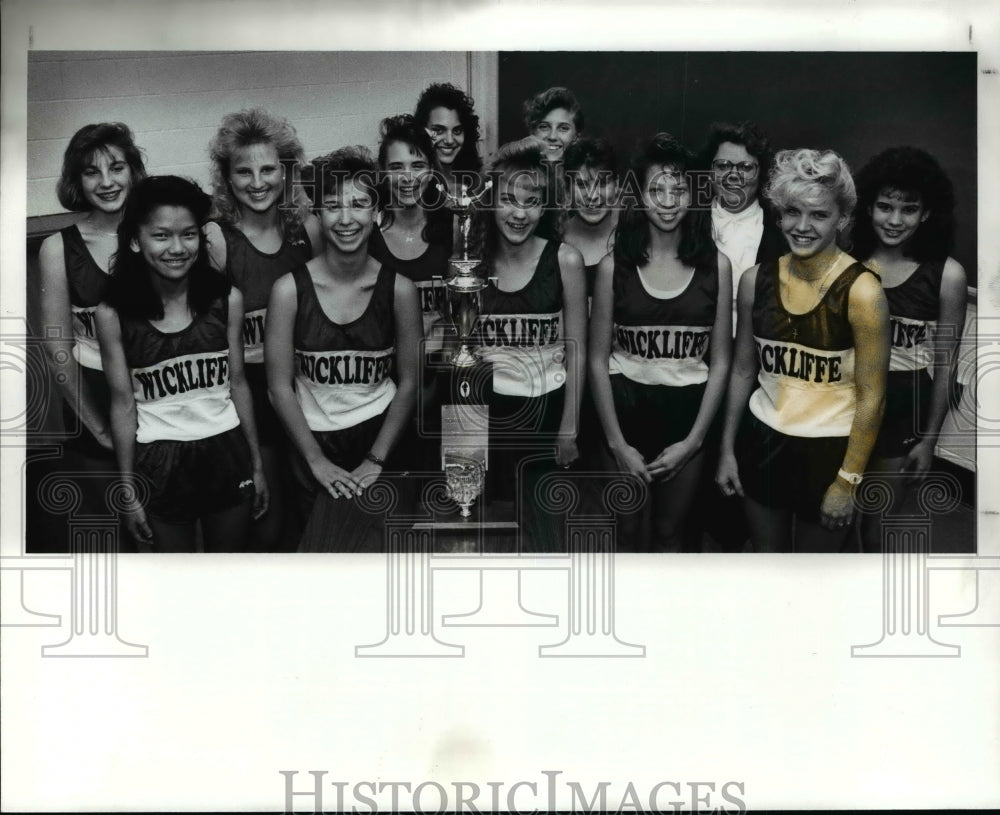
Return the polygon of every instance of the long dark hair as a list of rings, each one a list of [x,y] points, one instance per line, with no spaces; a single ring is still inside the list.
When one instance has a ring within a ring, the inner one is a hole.
[[[378,158],[379,176],[377,194],[377,207],[382,217],[382,228],[388,228],[393,224],[394,212],[390,205],[389,179],[387,172],[387,156],[389,147],[395,143],[405,144],[412,153],[422,154],[429,164],[432,176],[421,196],[420,204],[426,216],[421,236],[426,243],[451,243],[451,214],[444,206],[444,195],[437,186],[444,182],[431,138],[414,117],[408,114],[384,118],[379,126],[380,140]]]
[[[210,266],[204,234],[200,230],[209,219],[213,200],[193,182],[176,176],[151,176],[142,180],[131,189],[118,230],[118,248],[112,262],[112,273],[105,300],[123,316],[140,319],[162,319],[164,313],[162,300],[153,285],[150,271],[141,253],[132,249],[132,242],[138,240],[140,228],[147,223],[156,209],[165,206],[182,207],[190,212],[199,228],[199,248],[197,257],[188,275],[188,305],[195,315],[204,315],[218,297],[227,297],[232,285]]]
[[[906,146],[889,148],[874,157],[854,176],[859,200],[852,234],[853,246],[852,254],[861,259],[867,259],[875,252],[879,242],[872,225],[871,210],[881,190],[887,188],[902,193],[906,199],[919,196],[922,207],[930,213],[904,248],[906,255],[919,262],[945,260],[953,249],[955,228],[954,209],[955,203],[952,183],[932,155],[918,148]]]
[[[464,142],[452,165],[454,170],[472,171],[477,173],[482,169],[483,163],[478,151],[478,143],[480,139],[480,129],[479,118],[474,111],[474,100],[451,83],[433,83],[420,94],[414,116],[421,128],[428,127],[430,113],[436,108],[441,107],[455,111],[463,128]]]
[[[618,224],[615,237],[615,257],[629,265],[642,266],[649,262],[650,226],[641,197],[641,190],[651,169],[662,166],[670,167],[683,175],[693,192],[697,162],[693,154],[670,134],[663,132],[657,134],[635,155],[631,164],[629,181],[640,186],[624,196],[626,203]],[[709,212],[694,208],[688,210],[680,225],[681,235],[677,256],[685,265],[697,265],[715,257],[717,250],[712,239]]]

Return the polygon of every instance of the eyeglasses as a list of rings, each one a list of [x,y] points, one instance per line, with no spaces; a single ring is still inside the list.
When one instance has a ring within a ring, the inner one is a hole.
[[[713,160],[712,167],[715,172],[721,175],[726,175],[732,172],[738,173],[741,177],[749,179],[753,178],[757,175],[758,169],[758,164],[751,162],[745,162],[735,163],[725,160]]]

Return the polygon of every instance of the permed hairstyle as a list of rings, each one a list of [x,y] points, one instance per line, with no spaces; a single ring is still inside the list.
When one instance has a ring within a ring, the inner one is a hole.
[[[475,216],[475,240],[481,247],[481,257],[491,259],[495,256],[499,239],[499,230],[494,219],[494,209],[501,193],[502,177],[537,171],[542,181],[542,196],[543,214],[533,234],[548,240],[557,240],[561,238],[562,210],[559,204],[559,183],[553,166],[544,159],[544,143],[536,137],[530,136],[523,139],[501,145],[488,172],[493,186],[487,198],[492,205],[478,207]]]
[[[273,116],[261,108],[251,108],[224,116],[219,128],[209,144],[210,169],[213,198],[218,215],[224,221],[231,224],[238,222],[241,216],[238,204],[232,194],[229,179],[232,161],[237,152],[254,145],[272,145],[285,171],[283,203],[279,205],[279,213],[286,226],[293,227],[301,223],[308,211],[309,203],[301,194],[292,200],[296,171],[306,164],[303,148],[294,127],[284,118]]]
[[[208,222],[213,200],[193,182],[177,176],[150,176],[138,182],[129,195],[118,231],[118,248],[112,263],[112,274],[105,299],[122,315],[130,318],[161,319],[164,313],[162,300],[153,285],[150,271],[141,252],[133,249],[132,243],[139,240],[140,228],[149,222],[157,208],[170,206],[188,209],[199,228],[199,253],[188,275],[188,304],[196,315],[206,314],[215,298],[229,295],[230,285],[226,278],[212,269],[207,252],[206,240],[201,228]]]
[[[363,145],[343,147],[328,154],[316,158],[311,161],[314,189],[314,207],[321,210],[324,197],[335,194],[344,182],[349,181],[364,189],[372,196],[373,206],[378,206],[378,169],[370,151]]]
[[[848,165],[838,154],[830,150],[822,151],[806,148],[783,150],[777,153],[773,169],[765,190],[765,195],[775,208],[780,210],[792,199],[809,197],[825,192],[831,193],[842,215],[850,217],[857,203],[857,193]]]
[[[743,146],[749,154],[755,158],[759,166],[757,178],[759,181],[757,195],[759,203],[764,204],[763,191],[774,162],[774,153],[766,135],[755,122],[746,120],[738,123],[717,122],[710,125],[706,142],[699,156],[699,162],[704,169],[709,170],[712,162],[721,144],[727,142]]]
[[[598,171],[602,170],[609,171],[616,179],[618,175],[618,165],[614,149],[609,141],[599,138],[584,137],[576,140],[566,148],[563,157],[563,169],[568,173],[579,170],[585,167]]]
[[[387,175],[388,153],[389,147],[395,143],[405,144],[412,153],[419,153],[427,160],[432,177],[428,181],[420,202],[427,215],[421,237],[426,242],[445,242],[451,240],[451,215],[442,209],[444,196],[436,185],[444,183],[432,141],[426,130],[420,126],[415,118],[407,113],[383,119],[379,126],[380,140],[378,155],[379,182],[378,187],[378,208],[382,215],[382,228],[390,228],[394,219],[394,212],[391,206],[390,183]]]
[[[523,103],[524,122],[529,132],[553,110],[560,108],[566,109],[572,116],[574,125],[578,133],[583,131],[585,122],[584,115],[574,94],[568,89],[564,87],[552,87],[535,95]]]
[[[130,169],[133,184],[147,176],[141,150],[137,147],[131,130],[124,123],[112,122],[85,125],[74,134],[65,152],[60,177],[55,187],[60,204],[67,210],[85,212],[91,209],[83,194],[81,180],[84,169],[93,163],[96,153],[108,153],[109,147],[116,147],[120,149]]]
[[[483,163],[478,151],[480,136],[479,117],[474,113],[474,100],[456,87],[448,83],[436,83],[427,87],[421,94],[418,100],[414,116],[420,126],[424,128],[428,128],[430,115],[433,110],[440,107],[455,111],[463,128],[464,142],[452,165],[453,170],[460,170],[478,172],[482,169]]]
[[[928,216],[904,248],[905,254],[918,262],[946,260],[953,247],[955,226],[954,211],[955,202],[952,183],[937,162],[928,152],[912,147],[891,147],[872,158],[858,173],[856,179],[859,215],[852,231],[853,247],[857,257],[868,259],[878,246],[878,239],[872,226],[871,211],[879,194],[884,190],[900,193],[905,200],[919,199]]]
[[[626,204],[618,223],[615,239],[615,257],[627,264],[640,267],[649,262],[650,233],[651,228],[640,193],[646,187],[648,174],[666,167],[681,173],[689,185],[693,197],[695,191],[693,174],[697,173],[697,161],[694,155],[669,133],[662,132],[657,134],[635,154],[630,167],[630,178],[641,187],[625,198]],[[710,216],[707,211],[690,207],[681,223],[677,258],[687,265],[697,265],[713,259],[718,254],[711,236]]]

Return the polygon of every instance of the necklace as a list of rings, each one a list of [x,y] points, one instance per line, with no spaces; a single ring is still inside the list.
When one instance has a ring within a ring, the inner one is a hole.
[[[785,308],[787,324],[791,329],[792,340],[796,340],[798,336],[798,328],[793,325],[793,318],[801,317],[815,309],[824,296],[827,289],[827,281],[835,269],[841,253],[837,250],[824,272],[814,278],[804,278],[799,275],[793,275],[792,269],[792,260],[789,261],[787,274],[789,278],[785,283],[786,292],[790,294],[790,279],[794,276],[810,285],[814,280],[819,279],[819,285],[813,287],[817,294],[817,302],[808,311],[801,314],[793,314]]]

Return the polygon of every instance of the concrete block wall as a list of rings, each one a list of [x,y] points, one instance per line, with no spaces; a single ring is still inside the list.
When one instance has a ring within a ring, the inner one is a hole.
[[[377,145],[377,125],[382,116],[413,111],[419,92],[431,82],[450,82],[469,92],[473,56],[464,52],[82,52],[29,52],[27,114],[28,217],[62,212],[54,188],[68,140],[79,127],[92,122],[121,121],[132,127],[151,173],[177,173],[192,178],[208,188],[207,146],[223,114],[258,105],[289,119],[296,128],[309,158],[347,144]],[[477,111],[492,134],[495,118],[477,102]],[[491,87],[490,79],[476,75],[473,86]],[[495,105],[495,95],[482,101]]]

